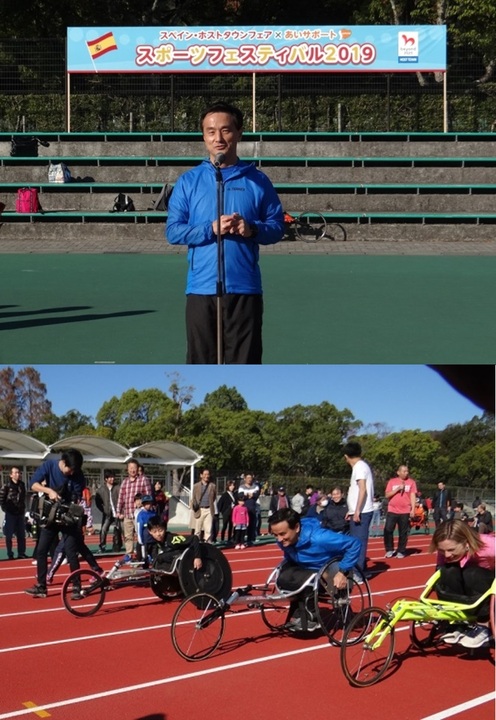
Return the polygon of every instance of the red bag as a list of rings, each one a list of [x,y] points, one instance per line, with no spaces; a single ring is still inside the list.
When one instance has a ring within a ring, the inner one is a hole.
[[[16,208],[16,212],[21,213],[36,213],[41,211],[41,207],[38,196],[38,190],[34,188],[29,188],[22,188],[17,191]]]

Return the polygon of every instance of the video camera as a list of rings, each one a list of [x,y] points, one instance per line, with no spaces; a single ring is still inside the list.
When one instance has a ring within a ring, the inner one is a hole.
[[[70,527],[77,526],[82,527],[83,523],[84,513],[83,507],[76,503],[65,503],[61,501],[52,501],[45,495],[41,496],[35,495],[32,501],[30,512],[34,519],[38,521],[41,526],[48,527],[55,525],[59,525],[63,527]]]

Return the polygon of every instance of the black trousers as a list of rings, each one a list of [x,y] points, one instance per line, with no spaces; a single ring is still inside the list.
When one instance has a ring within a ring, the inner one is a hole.
[[[386,515],[384,530],[384,542],[386,551],[394,551],[394,530],[397,525],[399,534],[397,551],[405,555],[408,536],[410,514],[399,514],[388,512]]]
[[[36,556],[37,562],[37,578],[39,586],[46,587],[47,569],[47,556],[51,547],[58,537],[60,530],[64,541],[64,547],[71,571],[72,572],[80,568],[78,557],[81,531],[78,527],[62,528],[59,526],[55,525],[49,528],[46,527],[42,528],[39,539]]]
[[[249,295],[227,294],[221,298],[223,329],[222,346],[224,364],[262,364],[262,332],[263,300],[262,295]],[[217,352],[217,299],[215,295],[199,295],[189,294],[186,300],[187,357],[186,362],[190,364],[214,364],[218,363]]]

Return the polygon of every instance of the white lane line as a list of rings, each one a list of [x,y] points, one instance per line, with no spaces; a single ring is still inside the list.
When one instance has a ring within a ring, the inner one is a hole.
[[[0,653],[7,653],[25,650],[37,649],[77,642],[89,641],[129,634],[149,631],[153,631],[160,629],[170,628],[172,623],[167,623],[153,626],[149,625],[137,628],[130,628],[122,630],[83,636],[78,636],[51,641],[47,641],[33,644],[0,648]],[[234,613],[228,617],[230,620],[260,613],[258,609],[244,611],[243,613]]]
[[[50,710],[118,695],[161,686],[173,683],[196,678],[258,664],[282,659],[301,654],[318,650],[329,649],[330,645],[327,641],[325,644],[319,645],[278,654],[208,669],[202,669],[194,672],[134,685],[126,686],[89,695],[72,698],[61,701],[15,711],[0,714],[0,720],[7,720],[11,718],[15,718],[45,710]]]
[[[496,699],[496,692],[492,692],[487,694],[470,700],[464,703],[446,709],[435,714],[424,717],[422,720],[443,720],[446,718],[450,718],[465,711],[494,700]],[[494,713],[491,713],[491,717],[494,717]]]

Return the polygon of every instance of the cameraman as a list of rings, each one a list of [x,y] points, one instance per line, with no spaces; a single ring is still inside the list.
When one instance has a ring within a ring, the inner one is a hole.
[[[86,481],[82,471],[83,457],[77,449],[68,449],[61,454],[60,460],[46,460],[35,472],[30,482],[30,490],[34,493],[43,493],[52,501],[60,501],[69,506],[75,497],[79,500],[86,485]],[[79,569],[78,553],[81,541],[81,530],[77,523],[69,525],[55,522],[42,527],[37,550],[37,584],[25,590],[30,596],[43,598],[47,596],[47,557],[50,547],[61,531],[64,542],[64,546],[71,572]]]

